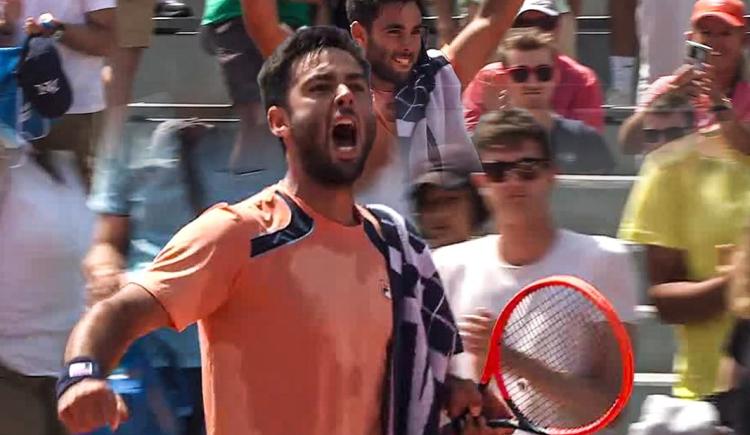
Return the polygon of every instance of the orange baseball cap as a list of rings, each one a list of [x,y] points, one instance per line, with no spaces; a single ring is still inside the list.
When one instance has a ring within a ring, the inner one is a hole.
[[[735,27],[740,27],[745,26],[745,7],[742,0],[698,0],[695,4],[690,22],[694,24],[699,20],[705,17],[710,16],[716,17]]]

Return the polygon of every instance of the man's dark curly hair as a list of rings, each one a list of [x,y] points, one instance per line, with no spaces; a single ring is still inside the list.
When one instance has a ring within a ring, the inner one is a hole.
[[[302,27],[278,47],[274,52],[264,63],[258,76],[258,82],[264,107],[267,109],[273,106],[287,107],[287,97],[292,78],[293,67],[298,60],[312,53],[316,53],[329,48],[341,49],[349,53],[361,65],[365,75],[369,80],[370,66],[365,58],[361,49],[346,31],[331,26]]]

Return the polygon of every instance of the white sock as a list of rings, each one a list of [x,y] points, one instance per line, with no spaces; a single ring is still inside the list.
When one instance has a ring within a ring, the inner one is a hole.
[[[634,85],[635,61],[635,57],[615,56],[610,56],[610,69],[611,73],[612,87],[624,92],[632,93]]]

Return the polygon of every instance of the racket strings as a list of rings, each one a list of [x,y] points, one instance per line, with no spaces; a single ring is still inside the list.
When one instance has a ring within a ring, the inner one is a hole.
[[[562,398],[553,396],[538,382],[525,376],[521,362],[527,363],[531,361],[542,368],[551,376],[583,381],[590,379],[593,373],[601,369],[602,356],[610,364],[621,363],[618,355],[601,355],[613,351],[617,353],[617,339],[607,323],[607,318],[594,303],[578,292],[566,287],[553,286],[538,290],[522,301],[513,311],[503,331],[501,346],[502,364],[500,371],[510,398],[526,418],[539,427],[570,429],[584,426],[594,422],[605,413],[617,398],[621,381],[621,366],[610,372],[616,374],[611,381],[614,386],[607,394],[608,402],[595,406],[585,415],[570,412],[571,403],[575,401],[575,397]]]

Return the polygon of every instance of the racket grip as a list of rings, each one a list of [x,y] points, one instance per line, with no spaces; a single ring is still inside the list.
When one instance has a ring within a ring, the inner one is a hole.
[[[466,415],[465,413],[463,416],[454,418],[451,422],[451,426],[455,434],[456,435],[458,435],[462,433],[464,427]]]
[[[491,420],[487,420],[486,425],[491,428],[503,428],[518,429],[518,425],[514,424],[514,423],[507,419],[495,419]]]

